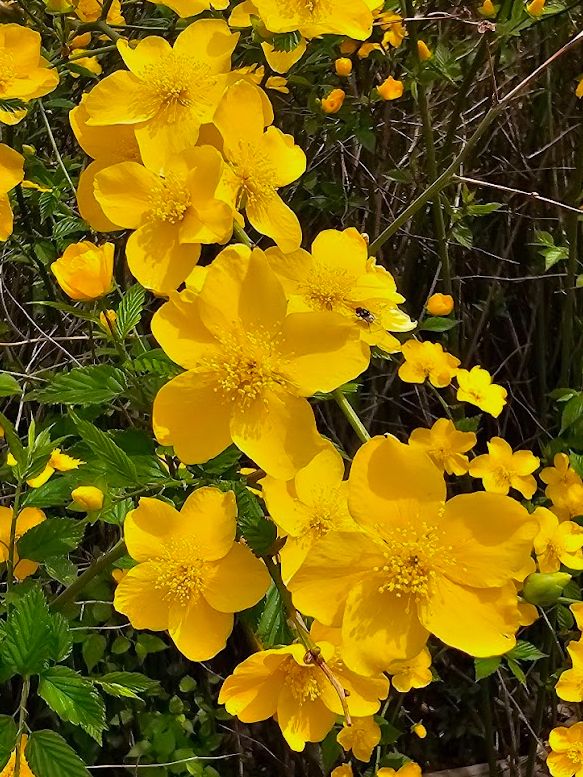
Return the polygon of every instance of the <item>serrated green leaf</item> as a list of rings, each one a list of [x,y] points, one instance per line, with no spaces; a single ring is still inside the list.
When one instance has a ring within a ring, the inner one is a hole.
[[[277,645],[285,645],[290,643],[293,639],[287,620],[286,612],[278,590],[276,586],[272,584],[267,594],[264,607],[257,626],[257,635],[262,644],[266,648],[271,648]]]
[[[82,405],[104,404],[108,403],[125,392],[127,388],[127,383],[123,370],[107,365],[92,365],[87,367],[75,368],[68,372],[56,375],[47,386],[29,393],[28,397],[42,403],[53,404]]]
[[[443,332],[451,330],[460,323],[458,320],[442,317],[427,317],[419,327],[420,331],[439,332]]]
[[[495,656],[496,657],[478,658],[474,659],[475,678],[477,682],[495,673],[501,664],[501,657]]]
[[[90,774],[82,760],[60,735],[50,730],[40,730],[32,733],[28,740],[25,752],[26,759],[36,777],[90,777]]]
[[[50,615],[49,641],[50,651],[50,658],[57,663],[63,661],[69,656],[72,650],[73,643],[68,621],[63,615],[57,612]]]
[[[7,715],[0,715],[0,769],[3,769],[16,745],[17,739],[17,726],[13,718]]]
[[[107,640],[101,634],[90,634],[84,641],[82,647],[82,655],[88,671],[91,672],[104,656],[107,645]]]
[[[0,646],[0,658],[13,672],[23,675],[37,674],[45,668],[47,660],[50,654],[50,643],[51,621],[49,611],[43,594],[39,588],[35,587],[16,599],[2,628]]]
[[[125,339],[130,331],[139,323],[143,309],[145,300],[145,291],[143,287],[138,284],[135,284],[125,292],[117,310],[116,328],[120,338]]]
[[[269,550],[277,538],[277,530],[275,524],[266,517],[257,498],[240,481],[230,484],[235,493],[238,507],[238,524],[243,537],[253,552],[258,556],[265,555]]]
[[[63,720],[79,726],[101,744],[102,733],[105,727],[105,708],[103,700],[91,681],[66,666],[54,666],[44,671],[39,679],[38,694],[59,717]]]
[[[61,556],[47,558],[43,563],[43,565],[50,577],[64,585],[70,585],[77,577],[77,568],[68,558]]]
[[[6,372],[2,372],[0,375],[0,397],[9,397],[20,393],[21,389],[18,383],[14,377]]]
[[[506,661],[508,667],[512,674],[518,679],[521,684],[526,685],[526,676],[524,672],[518,663],[514,660],[510,658],[507,658]]]
[[[71,518],[54,518],[46,520],[24,533],[17,543],[18,552],[20,557],[33,561],[42,562],[52,557],[67,553],[77,547],[82,540],[85,528],[84,522]]]
[[[562,434],[580,418],[583,413],[583,393],[578,393],[567,401],[562,412],[560,434]]]
[[[140,698],[139,694],[155,691],[159,686],[158,681],[153,680],[140,673],[118,671],[120,672],[112,672],[99,677],[92,678],[94,682],[99,684],[107,694],[117,697]]]
[[[26,460],[26,455],[25,450],[10,420],[2,413],[0,413],[0,424],[4,431],[5,439],[10,451],[20,467],[24,467]]]
[[[114,472],[130,485],[139,483],[135,465],[131,459],[113,440],[110,435],[90,423],[79,417],[74,413],[70,412],[71,417],[81,438],[91,449],[95,456],[105,464],[106,468]]]
[[[514,660],[535,661],[547,657],[547,654],[543,653],[536,647],[527,641],[519,640],[514,648],[513,648],[505,654],[505,658]]]
[[[23,502],[23,507],[32,507],[43,508],[57,506],[62,506],[70,501],[71,491],[73,487],[69,478],[61,476],[52,478],[46,483],[38,488],[32,489],[27,493]]]
[[[81,233],[88,233],[90,229],[86,222],[75,216],[65,216],[56,223],[53,228],[53,236],[55,240],[60,240],[69,235]]]

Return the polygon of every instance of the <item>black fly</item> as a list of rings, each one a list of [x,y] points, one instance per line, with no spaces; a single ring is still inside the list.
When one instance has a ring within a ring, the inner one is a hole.
[[[362,307],[356,307],[355,312],[356,316],[364,321],[369,324],[373,324],[375,322],[375,318],[374,314],[367,309]]]

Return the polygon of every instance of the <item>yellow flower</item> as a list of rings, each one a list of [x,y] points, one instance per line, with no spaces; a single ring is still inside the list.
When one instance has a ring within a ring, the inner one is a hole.
[[[583,701],[583,640],[569,642],[567,649],[572,663],[572,667],[562,672],[555,686],[555,692],[559,698],[566,701],[579,703]]]
[[[96,21],[101,17],[102,9],[102,0],[73,0],[73,4],[76,14],[81,21],[88,22]],[[115,25],[121,25],[125,24],[125,20],[121,12],[121,0],[113,0],[106,19],[107,23]]]
[[[354,757],[363,762],[367,763],[371,758],[373,749],[379,744],[381,737],[381,731],[379,726],[375,721],[373,716],[359,717],[352,719],[352,726],[345,726],[337,735],[337,741],[346,752],[352,750]]]
[[[18,24],[0,24],[0,100],[17,99],[26,102],[45,95],[54,90],[59,82],[57,68],[48,68],[48,62],[41,55],[41,37],[38,32]],[[0,123],[11,125],[18,123],[26,114],[26,109],[14,110],[0,109]]]
[[[359,47],[358,42],[349,38],[343,40],[339,48],[340,53],[344,55],[351,55],[355,53]]]
[[[408,383],[424,383],[427,378],[434,387],[441,388],[448,386],[455,375],[460,362],[456,357],[444,351],[441,345],[437,343],[425,342],[414,340],[409,340],[401,346],[404,360],[398,371],[400,379]]]
[[[103,506],[104,498],[104,494],[99,488],[92,486],[79,486],[71,492],[71,497],[74,503],[81,508],[89,512],[100,510]]]
[[[82,67],[95,75],[100,75],[102,72],[102,68],[97,57],[93,56],[88,56],[82,57],[81,54],[88,53],[80,49],[73,49],[70,54],[69,57],[73,64]],[[71,71],[71,75],[74,79],[79,77],[79,73]]]
[[[426,454],[390,437],[376,437],[361,447],[355,456],[349,478],[349,506],[352,516],[363,529],[363,534],[334,532],[323,538],[308,555],[303,565],[289,583],[295,607],[324,623],[342,625],[343,659],[352,670],[365,674],[387,669],[393,660],[413,658],[421,651],[432,633],[446,644],[476,656],[500,655],[514,646],[519,617],[514,579],[522,579],[538,524],[519,503],[503,495],[484,493],[460,494],[447,502],[444,478]]]
[[[267,78],[265,85],[266,89],[277,91],[283,94],[289,94],[289,87],[287,86],[288,82],[286,78],[279,76],[272,76]]]
[[[454,301],[452,296],[447,294],[436,293],[429,298],[426,305],[427,311],[434,316],[447,316],[453,311],[454,305]]]
[[[577,516],[583,515],[583,484],[579,483],[573,483],[562,490],[553,494],[551,510],[562,521],[571,519]]]
[[[295,64],[302,58],[307,49],[307,41],[301,37],[296,46],[291,51],[278,51],[267,41],[263,41],[261,45],[265,58],[271,69],[278,73],[287,73],[291,68]]]
[[[377,772],[375,777],[422,777],[421,769],[418,764],[412,761],[408,761],[401,767],[397,770],[389,767],[383,767]]]
[[[79,243],[69,245],[59,259],[51,264],[51,269],[63,291],[73,300],[90,301],[101,297],[109,293],[113,286],[114,243],[106,243],[98,247],[87,240]]]
[[[20,777],[36,777],[30,768],[25,755],[25,751],[28,737],[26,735],[22,735],[20,749]],[[12,751],[12,752],[7,763],[0,773],[0,777],[13,777],[15,769],[16,757],[16,749]]]
[[[400,15],[388,12],[378,14],[375,20],[375,24],[378,24],[385,33],[383,37],[383,45],[386,49],[389,45],[395,48],[399,48],[407,34],[405,27],[403,23],[403,19]]]
[[[423,40],[417,40],[417,48],[418,54],[420,61],[426,61],[432,58],[433,54],[427,45]]]
[[[570,569],[579,570],[583,569],[583,528],[571,521],[564,521],[560,523],[556,515],[546,508],[537,506],[533,513],[539,522],[539,531],[534,541],[534,547],[540,572],[549,573],[559,571],[561,564]]]
[[[14,188],[23,181],[24,175],[24,160],[23,156],[8,146],[0,143],[0,241],[6,241],[13,231],[13,215],[8,194],[8,192]]]
[[[116,312],[112,309],[108,309],[100,312],[99,317],[99,322],[101,327],[107,335],[111,337],[116,331],[116,326],[117,316]]]
[[[299,569],[310,549],[320,538],[332,531],[358,531],[357,526],[348,512],[347,495],[347,483],[343,482],[344,464],[342,457],[331,444],[327,444],[307,466],[298,471],[293,481],[285,481],[267,477],[260,481],[263,489],[263,495],[270,515],[287,541],[280,551],[283,580],[288,581]]]
[[[357,55],[361,60],[369,57],[372,52],[378,51],[384,54],[384,50],[382,46],[378,43],[366,42],[361,45],[358,50]]]
[[[323,112],[327,114],[335,114],[341,109],[344,103],[346,95],[345,90],[338,88],[331,91],[328,95],[321,100],[321,107]]]
[[[326,34],[346,35],[358,40],[366,40],[372,32],[372,13],[363,0],[294,0],[283,4],[280,0],[253,0],[261,18],[267,29],[274,33],[292,32],[298,30],[305,38],[311,38]]]
[[[578,82],[575,93],[577,98],[579,98],[579,99],[583,97],[583,77],[581,77],[578,81]]]
[[[583,602],[577,602],[570,605],[570,609],[575,619],[577,627],[580,631],[583,631]]]
[[[213,120],[224,141],[223,153],[227,162],[229,200],[238,210],[244,209],[251,225],[259,232],[272,238],[283,250],[292,251],[299,247],[302,237],[302,231],[297,217],[281,198],[276,190],[297,180],[306,170],[306,158],[304,152],[294,144],[293,138],[272,126],[265,128],[272,120],[267,121],[262,106],[261,90],[242,79],[229,88],[217,110]]]
[[[531,0],[531,2],[527,4],[526,9],[529,14],[533,16],[539,16],[543,13],[545,5],[545,0]]]
[[[192,147],[196,143],[201,125],[211,122],[228,81],[231,55],[239,36],[230,31],[225,21],[216,19],[203,19],[192,24],[179,34],[173,48],[162,37],[152,36],[143,38],[134,49],[124,40],[118,41],[118,49],[129,71],[117,70],[98,83],[88,95],[85,105],[90,116],[89,125],[133,124],[144,162],[156,171],[177,154]]]
[[[431,683],[433,679],[431,668],[431,654],[427,648],[423,648],[423,650],[411,659],[403,660],[396,660],[392,661],[388,664],[387,671],[391,676],[391,681],[394,688],[401,693],[405,693],[409,691],[413,688],[420,688],[425,687]]]
[[[62,472],[70,471],[76,469],[85,462],[79,459],[74,458],[66,454],[62,453],[60,448],[57,448],[52,451],[48,464],[56,470]]]
[[[352,72],[353,68],[352,61],[348,58],[342,57],[335,60],[335,70],[336,74],[340,77],[348,77]]]
[[[337,767],[331,772],[330,777],[353,777],[353,771],[351,766],[348,762],[348,764],[343,764]]]
[[[404,83],[400,80],[396,80],[390,75],[384,82],[377,87],[377,90],[380,96],[383,100],[388,101],[400,98],[403,94],[404,90]]]
[[[263,563],[253,555],[247,546],[236,541],[236,502],[233,492],[224,493],[213,487],[205,487],[191,492],[180,512],[164,501],[141,497],[138,508],[129,513],[124,524],[124,536],[129,555],[139,563],[130,570],[117,587],[114,602],[115,609],[127,616],[135,629],[167,630],[179,650],[189,659],[195,661],[207,660],[222,650],[233,628],[234,613],[251,607],[261,599],[266,592],[269,578]]]
[[[225,705],[228,712],[246,723],[260,721],[276,715],[278,724],[290,748],[296,751],[303,750],[306,742],[320,742],[332,728],[338,716],[343,714],[342,704],[328,677],[314,661],[306,661],[306,648],[298,643],[289,646],[257,652],[236,667],[232,675],[226,679],[220,691],[219,702]],[[366,678],[356,674],[345,667],[339,653],[340,634],[338,630],[326,628],[317,623],[312,626],[311,637],[331,672],[347,693],[346,704],[351,715],[363,717],[373,715],[379,710],[379,701],[387,696],[389,688],[388,680],[380,674]]]
[[[427,729],[421,722],[411,725],[411,732],[415,734],[418,738],[422,739],[426,738],[427,734]]]
[[[546,763],[552,777],[571,777],[575,775],[580,775],[583,770],[583,722],[578,722],[568,727],[557,727],[550,731],[549,742],[551,751],[547,757]]]
[[[13,561],[14,565],[14,576],[19,580],[23,580],[36,572],[39,562],[19,558],[16,542],[29,530],[46,520],[45,514],[39,508],[25,507],[18,515],[16,522],[15,544]],[[0,562],[7,562],[9,558],[9,552],[13,510],[8,507],[0,507]]]
[[[530,499],[536,491],[537,486],[536,481],[532,474],[540,465],[540,459],[527,450],[523,450],[513,453],[511,446],[500,437],[494,437],[487,444],[489,453],[477,457],[470,462],[469,472],[472,477],[480,478],[486,491],[499,494],[507,494],[513,488],[520,492],[525,498]]]
[[[478,366],[474,366],[471,370],[461,369],[457,371],[456,376],[459,388],[456,395],[458,400],[473,404],[494,417],[498,417],[506,404],[507,392],[503,387],[492,382],[492,377],[488,371]]]
[[[171,8],[181,18],[186,18],[194,16],[211,9],[218,10],[223,10],[229,7],[229,0],[156,0],[156,4]]]
[[[121,229],[121,225],[112,223],[105,215],[94,194],[94,182],[96,173],[108,166],[124,161],[140,161],[140,154],[133,125],[95,126],[87,124],[90,118],[86,108],[86,95],[84,95],[80,104],[70,111],[69,120],[77,141],[85,153],[94,160],[81,172],[77,192],[77,200],[81,216],[97,231],[109,232]]]
[[[311,254],[301,249],[287,255],[276,248],[268,249],[266,255],[282,283],[288,299],[290,312],[309,311],[334,311],[349,319],[359,330],[361,339],[369,345],[375,345],[389,352],[399,351],[402,344],[389,332],[405,332],[415,328],[415,323],[397,307],[405,299],[397,291],[393,276],[368,257],[368,246],[363,236],[353,227],[343,231],[325,230],[314,239]]]
[[[37,476],[30,478],[26,481],[28,485],[32,488],[38,488],[45,484],[51,477],[54,474],[55,470],[49,463],[45,467]]]
[[[482,15],[488,17],[492,17],[496,15],[497,11],[496,7],[491,0],[483,0],[483,4],[477,8],[478,12]]]
[[[219,199],[217,192],[225,167],[219,151],[211,146],[200,146],[184,152],[167,161],[164,173],[160,174],[136,162],[121,162],[96,172],[94,187],[95,195],[105,214],[111,221],[134,231],[128,239],[125,251],[130,271],[143,286],[159,294],[167,294],[177,288],[192,270],[199,258],[201,243],[226,243],[232,235],[233,211],[227,203]]]
[[[463,475],[468,471],[469,459],[464,454],[475,446],[477,441],[476,435],[472,432],[464,432],[458,431],[450,419],[439,418],[430,429],[418,428],[411,433],[409,440],[410,447],[423,449],[434,463],[448,474]]]
[[[567,495],[568,488],[574,484],[583,485],[583,483],[577,472],[571,467],[569,456],[564,453],[556,453],[553,459],[553,465],[550,467],[545,467],[539,474],[540,479],[546,484],[545,494],[552,502]]]
[[[234,245],[224,250],[210,266],[202,290],[198,294],[188,290],[174,295],[153,317],[152,328],[154,335],[168,355],[187,370],[162,388],[154,401],[153,420],[155,434],[161,444],[174,446],[177,456],[186,463],[201,463],[217,455],[233,442],[268,474],[281,479],[290,479],[315,456],[321,447],[312,410],[306,398],[320,391],[329,392],[360,374],[368,365],[368,350],[361,343],[356,329],[344,318],[331,312],[287,313],[287,299],[283,288],[262,251]]]

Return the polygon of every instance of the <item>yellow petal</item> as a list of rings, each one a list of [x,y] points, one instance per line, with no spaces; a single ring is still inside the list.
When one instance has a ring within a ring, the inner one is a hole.
[[[148,222],[135,231],[129,238],[125,248],[129,269],[142,286],[160,295],[167,295],[181,284],[193,269],[199,258],[201,249],[200,245],[188,243],[180,245],[179,236],[179,227],[175,224],[156,220]]]
[[[168,603],[157,588],[158,578],[157,566],[149,562],[144,562],[130,569],[116,588],[114,600],[114,606],[117,611],[127,616],[134,628],[158,631],[168,628],[169,622],[169,614]]]
[[[196,490],[189,495],[182,508],[180,514],[181,523],[180,536],[195,539],[200,558],[206,561],[216,561],[225,557],[231,551],[235,540],[237,507],[235,497],[232,491],[223,492],[213,487],[204,487]]]
[[[138,562],[143,562],[162,555],[165,544],[179,525],[180,520],[178,511],[171,505],[161,500],[147,497],[141,497],[139,502],[139,506],[128,514],[124,523],[124,537],[128,550],[129,555]]]
[[[151,192],[159,183],[158,177],[139,163],[129,161],[116,164],[104,168],[95,175],[95,181],[94,185],[95,195],[107,218],[125,228],[136,229],[145,222],[146,214],[151,210]]]
[[[204,661],[213,657],[223,649],[232,630],[234,621],[234,615],[220,612],[211,607],[202,596],[185,608],[171,608],[168,631],[176,646],[184,656],[193,661]]]
[[[5,194],[18,185],[23,180],[24,176],[23,165],[24,167],[24,160],[23,156],[9,146],[0,143],[0,194]]]
[[[204,325],[201,315],[198,295],[189,289],[184,291],[171,293],[168,301],[157,310],[153,317],[151,325],[152,333],[167,355],[178,364],[187,369],[197,367],[204,359],[209,357],[218,345],[218,341]]]
[[[117,48],[125,64],[132,73],[140,78],[147,78],[148,68],[159,63],[161,59],[170,54],[171,50],[170,44],[163,38],[156,36],[147,36],[138,42],[137,46],[133,47],[126,40],[122,39],[117,42]]]
[[[304,749],[306,742],[321,742],[334,725],[336,718],[336,714],[332,712],[318,699],[312,701],[308,699],[299,705],[289,686],[284,686],[278,698],[277,713],[277,720],[285,739],[292,750],[300,752]]]
[[[229,613],[242,611],[255,605],[265,594],[269,585],[270,577],[264,564],[252,554],[249,548],[236,542],[231,548],[227,555],[212,564],[208,565],[206,585],[204,595],[208,603],[214,608],[220,611]]]
[[[158,109],[157,101],[146,99],[143,86],[138,78],[130,72],[118,70],[101,80],[89,93],[85,104],[90,117],[88,124],[94,125],[136,124],[150,120],[155,116]]]

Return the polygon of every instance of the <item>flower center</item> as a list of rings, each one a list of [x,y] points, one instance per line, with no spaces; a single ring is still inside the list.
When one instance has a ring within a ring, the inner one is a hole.
[[[290,656],[283,666],[283,670],[285,675],[285,684],[289,689],[293,697],[299,704],[309,701],[313,701],[319,698],[321,694],[321,689],[316,674],[316,668],[301,666]]]
[[[171,540],[167,542],[163,555],[152,560],[156,570],[156,577],[155,588],[161,591],[164,599],[172,603],[184,606],[198,599],[205,587],[205,564],[200,558],[196,544],[191,540]]]
[[[511,478],[510,473],[504,466],[500,466],[493,472],[493,476],[497,485],[501,488],[505,489],[510,488],[511,482]]]
[[[331,5],[330,0],[280,0],[279,14],[284,17],[287,16],[296,15],[303,21],[316,21],[331,11]]]
[[[328,310],[342,312],[348,309],[348,313],[353,311],[347,303],[348,294],[355,283],[355,278],[345,270],[331,267],[321,263],[314,262],[313,267],[301,285],[299,291],[309,306],[316,310]]]
[[[571,746],[566,752],[567,758],[574,764],[579,765],[583,763],[583,743],[576,743]]]
[[[256,200],[275,192],[274,180],[276,176],[274,168],[264,154],[260,153],[255,144],[241,140],[231,155],[231,165],[239,181],[240,186],[237,207],[242,209],[248,200]]]
[[[6,92],[12,81],[16,76],[16,72],[11,58],[7,52],[0,51],[0,94]]]
[[[340,509],[340,495],[337,489],[329,492],[322,491],[313,502],[308,528],[314,539],[318,539],[324,536],[334,528],[338,521],[338,517]]]
[[[182,220],[191,203],[191,194],[184,184],[183,180],[170,173],[166,178],[160,180],[159,184],[155,186],[149,196],[150,208],[149,214],[151,218],[170,223],[175,224]]]

